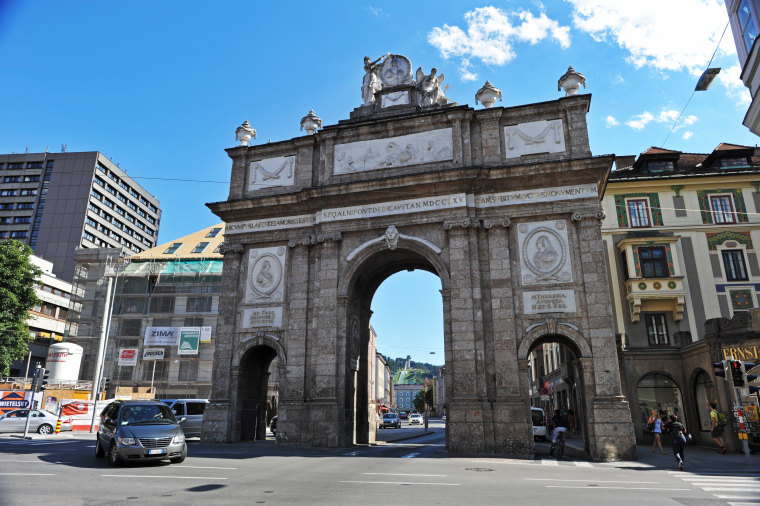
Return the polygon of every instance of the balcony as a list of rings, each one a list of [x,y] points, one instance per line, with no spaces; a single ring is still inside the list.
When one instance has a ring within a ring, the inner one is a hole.
[[[626,281],[626,299],[630,306],[631,322],[639,322],[641,311],[672,311],[674,321],[682,321],[685,293],[683,282],[683,276],[675,277],[660,278],[631,278]]]

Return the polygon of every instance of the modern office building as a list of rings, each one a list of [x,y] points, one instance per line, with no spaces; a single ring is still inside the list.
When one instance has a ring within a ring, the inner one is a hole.
[[[158,200],[100,152],[83,152],[0,154],[0,239],[15,239],[32,247],[36,255],[53,263],[53,272],[58,278],[71,282],[74,275],[74,251],[78,248],[121,248],[130,253],[137,253],[155,247],[157,240],[161,213]]]
[[[755,43],[758,34],[760,14],[760,0],[725,0],[731,27],[741,67],[741,79],[750,91],[752,101],[743,121],[744,125],[754,133],[760,136],[760,96],[758,92],[760,88],[760,47]]]

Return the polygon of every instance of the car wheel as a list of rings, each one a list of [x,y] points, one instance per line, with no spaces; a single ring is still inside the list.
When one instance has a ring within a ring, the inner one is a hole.
[[[40,434],[50,434],[53,432],[53,428],[51,425],[47,424],[43,424],[38,427],[37,432]]]
[[[121,465],[121,460],[118,455],[116,446],[115,442],[112,442],[108,453],[108,464],[114,467]]]
[[[99,436],[96,436],[96,441],[95,454],[96,458],[102,458],[105,454],[105,452],[103,448],[100,443]]]

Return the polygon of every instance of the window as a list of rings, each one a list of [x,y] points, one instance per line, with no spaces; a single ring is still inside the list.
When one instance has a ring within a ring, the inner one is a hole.
[[[140,216],[145,217],[147,216],[146,212],[144,210],[140,209],[137,210],[137,211]]]
[[[132,202],[130,202],[132,201],[128,202],[128,207],[134,210],[137,210],[137,206]]]
[[[9,217],[2,217],[4,218],[0,218],[0,224],[10,224],[11,222],[11,218]]]
[[[135,223],[135,217],[130,214],[126,214],[126,216],[127,220],[133,223]]]
[[[198,366],[199,364],[198,360],[181,360],[179,364],[178,381],[196,381],[198,377]],[[193,406],[200,403],[188,403],[188,407]]]
[[[22,169],[23,167],[23,163],[9,163],[8,165],[8,169]]]
[[[174,243],[163,253],[166,254],[172,254],[174,253],[181,247],[183,243]]]
[[[641,228],[642,227],[649,227],[650,225],[648,209],[648,201],[644,199],[639,200],[628,200],[627,204],[631,227]]]
[[[95,190],[92,190],[91,194],[95,199],[100,200],[102,199],[102,194],[99,192]]]
[[[23,182],[39,182],[40,180],[40,176],[24,176],[23,178]]]
[[[31,217],[29,216],[25,216],[27,217],[17,217],[14,219],[14,223],[18,224],[29,223],[31,222]]]
[[[174,300],[175,300],[173,296],[152,296],[150,303],[150,309],[151,313],[174,313]]]
[[[168,360],[154,360],[152,365],[148,365],[148,362],[143,362],[143,368],[142,381],[161,381],[168,378]]]
[[[713,215],[714,223],[733,223],[736,221],[733,209],[732,199],[730,195],[710,196],[710,204]]]
[[[115,206],[115,208],[114,208],[117,213],[123,216],[125,215],[125,211],[121,208],[119,206]]]
[[[126,203],[128,202],[128,200],[123,194],[119,193],[117,196],[118,199],[123,202]]]
[[[10,203],[11,204],[0,204],[0,210],[11,210],[14,208],[14,204]]]
[[[654,247],[638,247],[638,253],[641,267],[642,277],[646,278],[665,277],[669,277],[669,271],[666,252],[666,248],[659,246]]]
[[[27,231],[12,231],[10,235],[11,238],[26,238],[28,234]]]
[[[720,160],[720,168],[727,168],[744,167],[748,166],[747,158],[724,158]]]
[[[83,237],[91,242],[95,242],[95,238],[93,234],[90,233],[85,231],[83,234]]]
[[[106,185],[106,190],[110,193],[115,196],[118,193],[115,188],[110,185]]]
[[[17,195],[17,191],[15,190],[0,190],[0,196],[15,196]]]
[[[41,162],[31,162],[27,163],[27,168],[32,169],[41,169],[43,165],[43,163]]]
[[[106,198],[103,199],[104,204],[110,208],[114,208],[114,203],[108,199]]]
[[[32,196],[37,195],[37,189],[21,189],[19,195],[22,196]]]
[[[106,186],[105,182],[101,177],[97,176],[94,177],[94,182],[101,186],[101,187],[105,187]]]
[[[20,203],[17,205],[17,209],[19,210],[26,209],[33,209],[34,207],[34,203],[28,202],[26,203]]]
[[[21,178],[20,176],[6,176],[3,180],[4,183],[9,183],[20,182]]]
[[[215,228],[214,228],[210,231],[209,232],[206,237],[208,237],[212,238],[217,236],[221,231],[222,230],[221,227],[217,227]]]
[[[742,251],[740,250],[723,250],[722,253],[724,266],[727,280],[730,281],[747,281],[748,279],[747,272]]]
[[[749,0],[742,0],[737,11],[739,26],[745,46],[748,54],[751,49],[758,32],[752,13]]]
[[[663,314],[645,314],[645,320],[648,338],[650,345],[668,345],[669,343],[665,315]]]
[[[192,296],[187,298],[186,309],[187,312],[211,312],[212,298],[211,296]]]
[[[191,253],[195,254],[202,253],[204,249],[208,246],[209,242],[201,242],[193,249]]]
[[[647,164],[649,172],[664,172],[673,170],[674,166],[672,161],[652,161]]]
[[[157,207],[149,203],[148,206],[151,212],[156,213],[157,213]]]

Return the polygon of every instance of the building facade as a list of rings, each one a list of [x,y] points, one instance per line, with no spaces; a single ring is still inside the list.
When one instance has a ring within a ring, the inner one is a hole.
[[[416,411],[413,401],[415,397],[420,391],[424,389],[424,385],[410,384],[398,384],[394,386],[394,406],[397,411],[401,411],[412,412]]]
[[[710,443],[708,402],[717,401],[724,412],[731,409],[730,393],[714,375],[713,363],[725,359],[725,349],[737,346],[737,332],[732,332],[730,340],[717,339],[722,328],[742,326],[726,323],[735,318],[744,322],[749,310],[760,307],[760,266],[755,246],[760,240],[760,160],[754,147],[721,144],[709,153],[691,153],[651,148],[637,157],[619,157],[617,170],[610,175],[603,203],[606,215],[602,229],[610,270],[611,301],[614,305],[623,383],[629,399],[638,438],[643,439],[648,433],[646,419],[653,409],[678,415],[701,441]]]
[[[11,238],[29,245],[38,256],[53,263],[53,272],[58,278],[71,282],[74,275],[74,257],[76,248],[122,248],[131,254],[156,246],[161,215],[159,201],[100,152],[65,152],[53,153],[0,154],[0,239]]]
[[[752,98],[751,103],[743,121],[744,125],[757,135],[760,135],[760,90],[760,47],[755,44],[760,26],[760,0],[725,0],[731,29],[734,39],[741,68],[741,79],[749,90]]]

